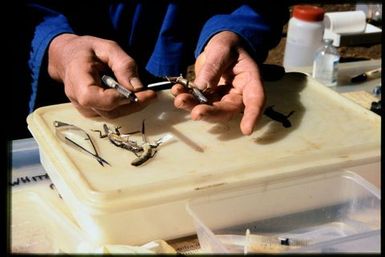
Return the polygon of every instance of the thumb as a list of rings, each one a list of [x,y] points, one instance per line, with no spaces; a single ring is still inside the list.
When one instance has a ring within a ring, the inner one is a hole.
[[[124,86],[130,89],[138,89],[144,87],[139,79],[137,71],[137,66],[135,60],[128,55],[118,44],[112,41],[101,41],[95,48],[95,52],[97,57],[104,62],[108,64],[111,69],[119,82]]]
[[[234,59],[231,54],[229,49],[216,49],[211,47],[205,49],[198,57],[195,64],[195,71],[196,75],[195,78],[194,83],[200,90],[204,90],[208,88],[212,88],[217,86],[220,79],[229,66],[233,63]]]

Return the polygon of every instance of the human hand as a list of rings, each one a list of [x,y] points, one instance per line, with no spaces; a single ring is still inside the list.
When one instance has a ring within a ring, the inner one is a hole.
[[[205,94],[211,101],[211,105],[203,104],[199,104],[191,94],[188,94],[183,86],[177,84],[172,89],[172,93],[176,96],[174,102],[176,107],[191,112],[191,118],[194,120],[204,120],[214,122],[230,120],[235,114],[243,112],[243,116],[240,125],[241,132],[245,135],[251,135],[257,121],[261,115],[265,100],[263,85],[258,66],[242,46],[240,37],[233,32],[223,31],[211,38],[204,50],[198,57],[195,64],[195,70],[196,78],[194,83],[199,89],[204,90]]]
[[[49,47],[48,54],[48,73],[54,79],[64,83],[65,93],[70,100],[80,113],[87,117],[100,116],[107,118],[114,118],[134,112],[142,109],[149,104],[150,101],[156,97],[155,92],[148,90],[134,93],[138,96],[138,102],[134,103],[122,96],[114,89],[102,87],[101,77],[104,72],[110,69],[114,74],[118,82],[131,91],[137,91],[143,87],[141,82],[138,77],[136,65],[135,61],[122,50],[115,42],[90,36],[79,36],[71,34],[62,34],[53,39]]]

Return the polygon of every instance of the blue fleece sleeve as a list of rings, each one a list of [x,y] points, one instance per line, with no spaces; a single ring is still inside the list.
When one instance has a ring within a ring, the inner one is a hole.
[[[281,36],[282,31],[282,27],[278,26],[272,26],[270,22],[262,15],[269,15],[265,12],[263,13],[259,13],[248,5],[242,5],[236,10],[229,14],[222,14],[214,16],[207,21],[201,31],[195,52],[195,58],[203,51],[205,46],[212,36],[222,31],[231,31],[239,35],[246,42],[248,49],[252,51],[253,56],[259,61],[262,61],[266,58],[268,50],[273,47]]]
[[[29,103],[29,109],[31,113],[34,110],[36,97],[38,88],[38,84],[41,73],[43,72],[42,69],[47,68],[42,65],[49,45],[53,38],[60,34],[65,33],[74,33],[68,22],[66,18],[61,14],[51,10],[37,5],[31,5],[30,8],[34,9],[41,17],[40,21],[35,28],[34,34],[32,39],[30,55],[28,64],[31,72],[32,80],[31,87],[32,85],[32,92],[31,97]]]

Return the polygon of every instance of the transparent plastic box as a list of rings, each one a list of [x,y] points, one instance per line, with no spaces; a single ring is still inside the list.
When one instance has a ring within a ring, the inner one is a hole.
[[[15,254],[43,254],[66,253],[77,253],[88,252],[85,250],[96,248],[79,227],[67,206],[60,197],[43,167],[40,163],[38,144],[32,139],[19,139],[12,141],[12,179],[10,183],[11,202],[10,207],[10,242],[11,252]]]
[[[189,202],[186,207],[194,222],[202,252],[207,253],[269,253],[292,252],[354,252],[359,253],[380,252],[381,209],[381,199],[379,190],[371,184],[353,172],[343,170],[322,174],[267,181],[247,188],[241,191],[203,197]]]

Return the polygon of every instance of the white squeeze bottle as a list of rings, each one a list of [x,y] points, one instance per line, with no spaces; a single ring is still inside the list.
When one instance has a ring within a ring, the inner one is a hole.
[[[338,66],[340,58],[339,52],[337,50],[333,45],[333,39],[323,39],[324,45],[316,51],[316,55],[314,59],[312,76],[317,80],[323,84],[327,86],[336,86],[337,82]]]
[[[312,66],[316,50],[322,46],[322,42],[324,30],[323,20],[325,11],[320,7],[309,5],[297,5],[293,7],[293,14],[289,21],[288,25],[286,42],[284,56],[283,65],[286,69],[294,67]]]

